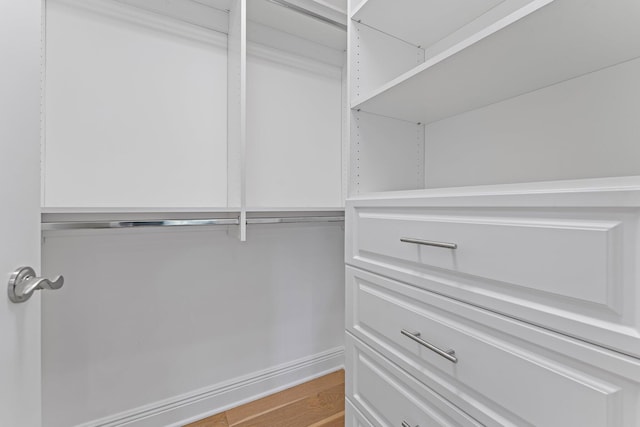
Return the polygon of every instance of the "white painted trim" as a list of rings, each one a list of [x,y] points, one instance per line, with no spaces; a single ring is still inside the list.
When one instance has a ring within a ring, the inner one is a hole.
[[[332,78],[338,79],[342,79],[342,68],[308,58],[293,54],[257,43],[250,42],[247,46],[247,54],[259,58],[268,60],[288,66],[315,73]]]
[[[422,124],[417,126],[416,149],[417,173],[416,188],[426,188],[426,151],[427,153],[426,144],[426,126]]]
[[[47,52],[46,47],[47,36],[46,29],[46,14],[47,0],[41,0],[41,53],[40,72],[41,74],[40,99],[40,171],[41,184],[40,191],[40,202],[41,206],[46,206],[46,155],[46,56]]]
[[[194,23],[187,22],[177,17],[171,17],[153,11],[141,9],[137,7],[122,3],[117,0],[48,0],[71,7],[102,15],[111,18],[152,29],[158,31],[172,34],[226,49],[227,45],[227,34],[211,29],[205,28]]]
[[[115,427],[126,426],[131,427],[182,426],[186,424],[277,392],[344,368],[344,346],[320,353],[214,385],[103,418],[78,425],[75,427]]]
[[[344,53],[344,65],[342,68],[342,74],[341,97],[342,101],[341,122],[342,129],[341,130],[342,148],[341,152],[342,170],[342,204],[343,208],[348,195],[349,187],[350,143],[350,109],[348,108],[349,102],[349,71],[347,66],[348,60],[348,55],[346,51]]]

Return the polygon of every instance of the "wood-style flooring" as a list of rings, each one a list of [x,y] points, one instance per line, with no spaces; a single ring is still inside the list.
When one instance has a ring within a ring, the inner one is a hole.
[[[344,371],[340,370],[325,376],[224,412],[191,424],[184,427],[344,427]]]

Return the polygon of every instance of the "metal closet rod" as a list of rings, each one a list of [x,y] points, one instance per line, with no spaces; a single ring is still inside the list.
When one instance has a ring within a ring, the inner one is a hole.
[[[312,18],[334,26],[344,31],[347,31],[347,25],[311,11],[296,5],[285,0],[267,0],[270,2],[294,11],[303,14]]]
[[[168,227],[183,227],[204,226],[227,225],[240,225],[240,218],[211,218],[207,219],[162,220],[139,220],[105,221],[76,221],[54,222],[42,222],[42,231],[65,230],[96,229],[114,229],[137,228]],[[344,216],[304,216],[300,217],[273,217],[251,218],[246,219],[246,224],[278,224],[301,223],[340,222],[344,222]]]

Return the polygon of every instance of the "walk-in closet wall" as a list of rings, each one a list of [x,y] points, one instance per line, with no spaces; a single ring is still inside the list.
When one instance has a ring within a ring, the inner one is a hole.
[[[43,249],[43,271],[65,271],[65,286],[58,294],[43,295],[43,410],[45,427],[123,425],[125,420],[135,426],[161,426],[197,417],[343,365],[344,291],[344,230],[341,224],[316,224],[308,225],[249,225],[247,242],[239,242],[233,226],[189,230],[118,230],[59,232],[45,234]]]
[[[339,210],[343,204],[342,183],[342,71],[346,46],[346,34],[344,30],[267,1],[248,1],[247,6],[248,25],[247,90],[247,161],[246,165],[247,205],[248,210],[311,208]]]
[[[114,1],[96,0],[46,0],[46,20],[45,119],[43,153],[43,208],[130,208],[227,207],[227,34]],[[201,5],[194,13],[227,14]]]
[[[345,31],[328,30],[329,46],[312,39],[328,24],[282,18],[278,13],[298,13],[256,4],[263,0],[251,0],[262,22],[251,20],[251,9],[242,11],[245,1],[204,0],[164,2],[140,0],[46,0],[46,15],[43,166],[43,221],[236,217],[249,206],[249,215],[287,216],[342,215],[342,86]],[[66,285],[57,295],[43,295],[43,410],[45,427],[113,425],[152,426],[182,423],[339,367],[343,365],[344,285],[344,227],[339,223],[248,225],[245,243],[240,240],[237,226],[100,230],[43,231],[43,273],[63,272]],[[309,2],[317,11],[329,8],[322,2]]]

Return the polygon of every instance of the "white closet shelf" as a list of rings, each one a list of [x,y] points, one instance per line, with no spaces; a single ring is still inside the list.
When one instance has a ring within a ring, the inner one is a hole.
[[[394,7],[389,7],[389,0],[365,0],[352,12],[351,19],[362,23],[422,48],[427,48],[499,4],[505,0],[402,0],[394,2]]]
[[[640,56],[640,2],[633,0],[600,1],[596,0],[555,0],[541,2],[535,1],[434,57],[394,80],[352,103],[353,109],[414,122],[429,123],[488,105],[636,58]]]
[[[116,2],[126,4],[133,7],[176,19],[184,22],[204,28],[224,33],[228,33],[228,11],[231,7],[231,0],[180,0],[168,1],[146,0],[115,0]],[[77,0],[64,0],[67,1],[79,1]]]
[[[346,49],[346,24],[341,20],[310,11],[305,12],[294,3],[287,0],[269,0],[265,1],[248,1],[247,6],[247,18],[249,22],[249,36],[255,35],[251,29],[251,23],[258,23],[272,28],[276,28],[282,32],[338,50],[342,51]],[[260,43],[260,40],[254,40]]]
[[[191,0],[191,1],[209,6],[215,8],[223,10],[230,10],[233,4],[233,0]]]
[[[152,214],[159,213],[213,213],[240,212],[241,207],[41,207],[41,213],[46,214],[84,214],[121,213],[125,214],[130,213]]]
[[[242,211],[238,206],[231,208],[98,208],[42,208],[41,215],[43,223],[55,222],[78,221],[82,222],[93,221],[148,221],[171,220],[199,220],[215,218],[238,218]],[[302,217],[306,218],[344,215],[344,206],[339,207],[277,207],[251,208],[245,209],[248,218],[281,217]]]
[[[324,207],[318,207],[311,206],[307,207],[249,207],[246,209],[247,213],[275,212],[331,212],[344,211],[344,206]]]
[[[360,203],[364,200],[373,204],[377,203],[381,200],[386,200],[393,206],[396,200],[399,206],[404,206],[410,201],[414,207],[416,198],[425,206],[475,207],[484,206],[516,206],[529,208],[537,206],[549,206],[549,197],[554,197],[553,206],[577,206],[594,207],[593,194],[604,192],[610,193],[605,203],[615,203],[620,206],[637,206],[640,202],[640,176],[621,176],[617,177],[595,178],[572,180],[544,181],[525,183],[490,185],[413,190],[369,193],[365,195],[352,197],[347,200],[347,208],[354,202]]]

